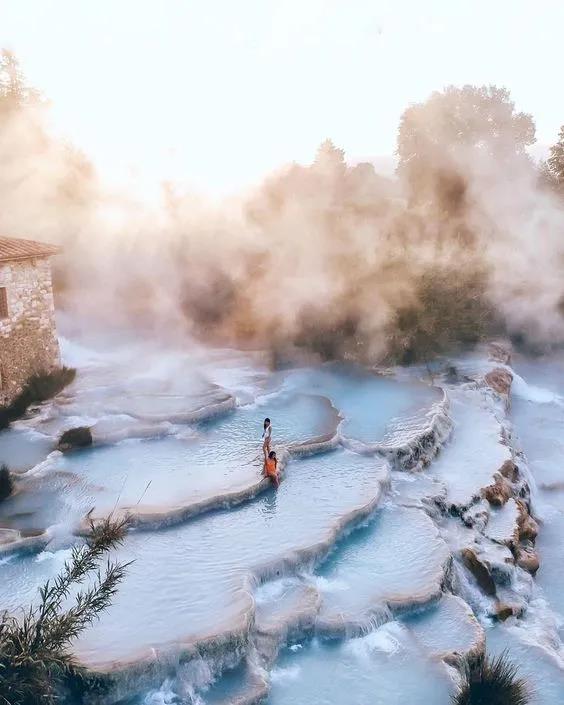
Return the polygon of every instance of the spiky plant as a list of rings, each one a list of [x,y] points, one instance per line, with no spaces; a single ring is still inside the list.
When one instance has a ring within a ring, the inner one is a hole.
[[[13,490],[13,480],[11,476],[10,472],[8,468],[5,464],[0,464],[0,501],[7,498],[12,494]]]
[[[465,663],[462,675],[462,683],[458,691],[452,698],[453,705],[529,705],[531,694],[526,680],[518,676],[518,669],[509,659],[507,652],[503,652],[499,657],[490,658],[484,654]]]
[[[19,617],[5,613],[0,618],[0,705],[51,705],[60,700],[67,687],[74,687],[81,671],[72,654],[71,643],[109,606],[128,565],[108,560],[103,571],[100,566],[107,553],[123,541],[128,519],[115,520],[110,517],[95,524],[91,522],[89,535],[84,544],[73,548],[72,557],[64,566],[60,574],[39,588],[39,603],[26,609]],[[78,588],[91,576],[96,576],[85,589]],[[71,606],[66,606],[72,597]]]

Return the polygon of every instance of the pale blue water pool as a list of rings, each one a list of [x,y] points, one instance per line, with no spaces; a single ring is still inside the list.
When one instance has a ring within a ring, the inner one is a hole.
[[[408,702],[417,705],[449,705],[452,685],[443,667],[438,664],[434,664],[422,656],[400,624],[385,625],[372,634],[342,643],[320,642],[314,641],[295,651],[286,650],[271,673],[271,690],[268,701],[273,705],[300,705],[305,702],[315,705],[340,705],[347,703],[358,705],[398,705]]]
[[[50,437],[32,430],[20,430],[12,428],[8,430],[0,431],[0,466],[4,464],[11,470],[19,473],[27,470],[43,460],[49,452],[53,449],[54,443]]]
[[[398,418],[404,418],[428,408],[432,403],[441,397],[437,390],[425,384],[413,382],[398,384],[397,380],[366,371],[361,368],[351,365],[332,364],[312,370],[299,370],[288,374],[285,384],[287,388],[310,392],[328,397],[341,412],[344,418],[341,430],[345,436],[367,443],[374,443],[383,439],[387,431]]]

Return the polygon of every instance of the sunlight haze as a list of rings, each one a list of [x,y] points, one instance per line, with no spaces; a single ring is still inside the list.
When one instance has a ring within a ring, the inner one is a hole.
[[[52,128],[86,152],[107,180],[150,189],[165,178],[210,195],[233,194],[259,181],[266,173],[292,160],[310,162],[318,144],[327,136],[346,151],[347,160],[372,159],[386,172],[392,169],[398,118],[410,102],[421,100],[448,84],[492,84],[508,86],[518,109],[532,113],[537,125],[537,152],[553,142],[564,117],[564,96],[560,88],[560,34],[564,21],[564,3],[558,0],[442,1],[415,1],[257,0],[192,2],[185,0],[150,1],[2,0],[0,7],[0,46],[14,50],[30,82],[50,100]]]

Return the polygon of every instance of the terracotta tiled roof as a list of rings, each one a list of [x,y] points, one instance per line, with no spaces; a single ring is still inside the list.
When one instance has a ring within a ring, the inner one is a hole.
[[[0,262],[27,259],[38,257],[44,257],[56,254],[61,251],[59,247],[45,243],[24,239],[8,238],[0,237]]]

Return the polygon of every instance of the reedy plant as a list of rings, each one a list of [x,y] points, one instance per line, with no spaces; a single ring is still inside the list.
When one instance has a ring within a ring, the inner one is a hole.
[[[76,679],[81,678],[83,671],[76,662],[71,649],[72,643],[86,627],[94,621],[110,604],[129,564],[107,560],[103,570],[101,566],[104,556],[123,541],[127,526],[128,518],[116,520],[110,517],[96,523],[91,521],[89,535],[83,544],[73,548],[71,559],[65,564],[60,574],[45,583],[39,590],[39,602],[17,615],[5,613],[0,616],[0,705],[52,705],[64,698],[66,688],[70,685],[76,686]],[[89,578],[95,577],[86,588],[78,588]]]

